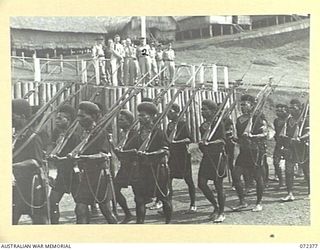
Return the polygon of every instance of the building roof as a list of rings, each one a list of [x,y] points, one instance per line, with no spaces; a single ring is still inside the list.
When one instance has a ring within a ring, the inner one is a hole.
[[[20,16],[10,17],[10,27],[14,29],[21,29],[38,30],[56,32],[63,32],[86,33],[96,33],[100,34],[107,33],[106,27],[102,21],[97,17],[43,17],[39,16],[35,17]]]
[[[87,33],[97,33],[101,34],[111,32],[119,32],[129,23],[136,17],[130,16],[111,16],[75,17],[35,17],[18,16],[10,18],[10,27],[14,29],[23,29],[36,30],[56,32],[64,32]],[[176,21],[173,17],[153,17],[146,17],[148,23],[148,18],[153,26],[158,18],[170,18],[172,23],[176,23]],[[172,28],[168,25],[162,25],[161,29],[166,30],[171,30]]]

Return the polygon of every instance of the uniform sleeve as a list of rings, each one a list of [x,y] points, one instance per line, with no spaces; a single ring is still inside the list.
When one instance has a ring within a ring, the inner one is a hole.
[[[30,149],[30,159],[32,159],[36,160],[39,164],[41,167],[44,156],[43,148],[43,144],[41,139],[40,136],[35,136],[32,143],[28,146]]]

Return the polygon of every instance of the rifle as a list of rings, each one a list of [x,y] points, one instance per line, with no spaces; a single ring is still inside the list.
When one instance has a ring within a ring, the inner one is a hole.
[[[78,121],[77,119],[73,121],[73,122],[69,127],[66,132],[64,137],[56,146],[53,150],[52,149],[51,155],[56,155],[60,153],[70,139],[73,134],[74,134],[78,127]],[[126,95],[132,92],[133,89],[139,85],[142,80],[146,77],[148,73],[146,73],[141,77],[133,87],[125,91],[125,93],[114,103],[110,109],[110,111],[114,110],[120,104],[122,100],[124,100]],[[93,94],[90,99],[89,101],[91,101],[94,99],[96,95],[94,94]],[[102,119],[103,121],[105,120],[103,119]]]
[[[147,137],[144,141],[140,147],[138,151],[145,152],[146,152],[150,145],[148,144],[150,144],[152,132],[158,127],[158,125],[162,119],[166,116],[168,112],[174,103],[175,100],[186,87],[184,88],[182,90],[182,88],[178,90],[167,105],[165,110],[158,116],[151,129]],[[187,81],[186,86],[187,86],[189,82],[191,82],[193,78],[192,77]],[[202,65],[202,63],[201,63],[196,72],[194,73],[197,73],[200,69]]]
[[[72,84],[67,84],[62,87],[51,99],[50,101],[49,101],[43,106],[39,109],[33,117],[27,124],[24,128],[21,129],[13,141],[13,148],[14,148],[17,141],[18,140],[22,137],[26,135],[27,132],[34,124],[45,111],[51,106],[66,89],[71,87],[74,83],[70,83]]]
[[[204,142],[208,142],[210,140],[208,139],[214,134],[210,133],[211,129],[211,126],[216,120],[226,106],[228,101],[233,93],[234,93],[235,87],[235,85],[230,91],[223,101],[218,110],[212,118],[209,123],[210,124],[203,135],[201,140]]]
[[[177,126],[179,121],[181,120],[188,109],[192,102],[198,92],[202,87],[200,87],[196,89],[193,94],[192,94],[182,110],[179,114],[179,115],[176,122],[175,121],[174,126],[169,136],[168,137],[169,142],[171,143],[173,142],[177,132]]]

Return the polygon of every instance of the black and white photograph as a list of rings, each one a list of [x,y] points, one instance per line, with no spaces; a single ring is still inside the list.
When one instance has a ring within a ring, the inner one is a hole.
[[[241,225],[310,226],[311,211],[309,151],[309,83],[310,13],[272,14],[261,15],[129,16],[10,16],[12,138],[12,200],[11,223],[18,226],[59,224],[63,225],[82,224],[172,224]]]

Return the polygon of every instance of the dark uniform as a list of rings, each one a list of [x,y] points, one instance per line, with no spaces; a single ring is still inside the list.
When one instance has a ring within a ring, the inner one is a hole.
[[[253,177],[257,183],[256,187],[257,189],[257,204],[258,206],[261,202],[264,186],[264,166],[266,159],[266,146],[265,142],[266,138],[252,138],[243,135],[249,121],[248,116],[242,115],[237,119],[236,128],[238,140],[240,147],[240,152],[236,160],[235,165],[235,181],[236,181],[235,185],[240,201],[243,202],[244,196],[243,188],[240,181],[240,177],[242,174],[248,178]],[[265,119],[263,114],[261,114],[253,117],[252,121],[253,125],[251,133],[253,136],[264,133]],[[262,208],[258,209],[260,211]]]
[[[286,161],[285,165],[286,179],[286,184],[288,193],[292,192],[293,187],[294,167],[297,163],[302,167],[304,171],[305,177],[308,183],[308,188],[310,189],[309,165],[309,138],[299,141],[293,141],[294,135],[295,137],[296,130],[300,128],[302,124],[302,121],[296,123],[292,117],[289,117],[286,123],[286,131],[285,136],[288,138],[283,138],[284,152],[284,156]],[[307,119],[304,124],[302,131],[302,135],[308,133],[309,129],[309,119]],[[310,190],[307,191],[310,192]]]
[[[174,140],[179,143],[172,143],[169,146],[169,150],[170,154],[169,155],[168,164],[170,171],[170,187],[171,193],[170,191],[171,200],[173,194],[172,183],[172,179],[176,178],[177,179],[184,179],[188,187],[189,194],[190,198],[190,212],[195,212],[196,209],[195,204],[195,186],[192,177],[192,171],[191,154],[188,149],[188,144],[184,142],[183,144],[178,142],[182,140],[189,139],[191,143],[191,135],[186,121],[180,120],[177,125],[176,132],[177,130]],[[172,121],[167,125],[167,137],[171,134],[175,126],[176,122]]]
[[[45,181],[43,180],[43,176],[40,169],[43,165],[44,156],[42,142],[40,136],[35,135],[26,147],[13,159],[13,163],[16,163],[31,159],[36,161],[39,167],[32,165],[24,167],[13,168],[13,173],[15,180],[13,187],[13,224],[17,224],[22,214],[27,214],[32,218],[33,224],[46,224],[47,212],[47,203],[45,187]],[[15,145],[15,150],[19,148],[31,135],[33,131],[30,131],[25,137],[18,140]]]
[[[191,155],[185,143],[171,143],[169,147],[170,155],[168,161],[170,172],[170,177],[180,179],[186,178],[188,176],[192,176],[191,167]],[[177,125],[177,131],[175,140],[177,141],[182,140],[188,138],[191,140],[190,132],[186,121],[180,120]],[[167,136],[170,135],[175,125],[175,122],[170,122],[167,127]]]
[[[78,166],[80,170],[80,179],[79,186],[74,196],[76,203],[80,203],[90,205],[95,202],[99,203],[103,203],[107,202],[107,199],[110,199],[112,195],[111,192],[111,188],[109,188],[109,182],[108,175],[106,172],[106,164],[104,160],[98,159],[100,160],[82,160],[78,162]],[[99,137],[95,142],[82,153],[82,155],[91,155],[101,153],[101,152],[106,153],[110,152],[106,138],[107,138],[107,134]],[[85,130],[83,136],[84,138],[87,132]]]
[[[50,203],[51,207],[50,211],[51,215],[51,224],[58,224],[60,215],[59,210],[59,203],[62,197],[65,193],[69,194],[71,192],[73,197],[77,192],[77,188],[79,184],[79,178],[75,172],[73,168],[75,163],[70,159],[65,159],[67,160],[55,161],[54,164],[57,169],[57,175],[53,183],[52,190],[50,196]],[[57,156],[60,157],[64,157],[74,149],[80,142],[79,135],[73,134],[68,141],[61,151]],[[64,138],[64,134],[58,134],[58,130],[56,128],[53,133],[53,146],[56,146]]]
[[[209,141],[221,140],[222,141],[216,144],[211,144],[207,146],[200,146],[200,150],[203,152],[203,157],[200,163],[199,173],[199,177],[202,177],[208,180],[216,180],[219,178],[223,178],[227,176],[227,172],[226,165],[227,162],[225,148],[225,140],[224,142],[225,135],[224,131],[225,131],[223,122],[221,122],[216,131]],[[200,125],[200,133],[202,137],[209,125],[206,121]],[[210,128],[213,129],[214,125]]]
[[[274,121],[274,125],[275,133],[274,137],[275,141],[275,145],[273,155],[273,164],[275,169],[275,173],[277,176],[279,180],[279,186],[282,186],[283,182],[282,172],[281,168],[279,164],[280,164],[281,159],[284,159],[283,150],[283,145],[282,141],[280,137],[281,132],[283,129],[286,122],[287,118],[281,118],[277,117]]]

